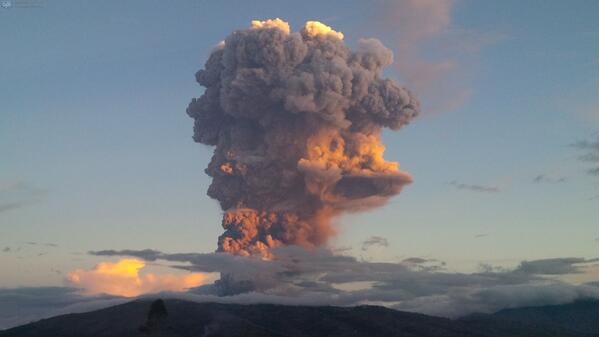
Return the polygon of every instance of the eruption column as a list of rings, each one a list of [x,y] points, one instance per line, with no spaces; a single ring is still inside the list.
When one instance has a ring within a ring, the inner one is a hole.
[[[382,205],[412,180],[408,173],[400,171],[398,163],[385,161],[381,133],[383,126],[397,131],[412,120],[419,112],[419,102],[409,91],[391,80],[381,78],[381,69],[393,62],[393,54],[376,39],[361,39],[355,52],[345,46],[342,34],[319,22],[309,21],[300,32],[292,32],[284,20],[252,21],[250,29],[235,31],[213,50],[203,69],[196,73],[196,80],[206,89],[201,97],[192,99],[186,112],[194,119],[194,141],[216,147],[206,171],[213,179],[207,195],[219,201],[224,213],[222,225],[226,231],[218,239],[218,250],[234,254],[270,256],[269,249],[281,245],[320,246],[334,233],[330,218],[343,212],[359,211]]]

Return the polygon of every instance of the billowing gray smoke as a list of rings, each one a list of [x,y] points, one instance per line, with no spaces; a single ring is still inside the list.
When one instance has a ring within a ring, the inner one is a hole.
[[[383,157],[384,147],[380,138],[382,126],[397,131],[419,113],[419,102],[411,93],[391,80],[380,78],[382,68],[392,63],[393,54],[376,39],[361,39],[356,52],[344,46],[342,34],[318,22],[307,22],[301,32],[291,32],[287,23],[279,19],[253,22],[250,28],[233,32],[211,54],[203,69],[196,74],[197,81],[206,88],[202,96],[190,102],[187,112],[194,120],[194,141],[217,147],[205,172],[213,178],[207,195],[219,201],[224,213],[223,220],[224,234],[219,237],[218,250],[235,254],[270,256],[269,249],[281,245],[320,246],[334,233],[330,221],[332,217],[346,211],[358,211],[381,205],[412,181],[410,175],[399,170],[398,163],[385,161]]]

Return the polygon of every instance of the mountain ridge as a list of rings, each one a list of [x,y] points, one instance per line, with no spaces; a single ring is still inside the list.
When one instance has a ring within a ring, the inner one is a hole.
[[[399,311],[379,306],[336,307],[332,306],[292,306],[268,304],[239,304],[201,303],[172,299],[154,301],[142,299],[86,313],[62,315],[9,329],[0,332],[0,337],[25,337],[34,336],[75,337],[166,336],[173,337],[202,336],[207,337],[226,336],[297,337],[328,336],[359,337],[364,336],[373,337],[382,336],[429,337],[437,336],[452,337],[516,337],[525,336],[586,337],[599,336],[599,328],[594,325],[592,318],[599,314],[599,301],[590,301],[582,308],[577,302],[548,309],[553,316],[558,318],[561,307],[563,319],[554,319],[550,325],[543,319],[534,317],[545,317],[535,312],[544,312],[541,306],[536,309],[522,308],[524,314],[518,316],[518,309],[503,310],[495,314],[475,315],[455,320],[415,313]],[[583,318],[575,322],[591,322],[581,328],[568,323],[574,316]]]

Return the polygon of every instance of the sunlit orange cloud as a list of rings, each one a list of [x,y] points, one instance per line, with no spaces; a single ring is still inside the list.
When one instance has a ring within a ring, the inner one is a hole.
[[[284,21],[279,18],[275,18],[277,19],[271,19],[262,21],[260,20],[252,20],[251,23],[251,28],[257,29],[264,28],[277,28],[283,31],[288,34],[290,33],[290,28],[289,23]]]
[[[135,259],[122,259],[116,262],[104,262],[100,263],[90,270],[78,269],[67,274],[67,280],[70,284],[83,290],[85,294],[91,295],[96,294],[107,294],[128,297],[132,297],[147,293],[153,293],[163,291],[184,291],[187,289],[201,285],[206,281],[207,275],[200,273],[193,273],[184,275],[168,274],[160,274],[148,273],[140,274],[140,270],[146,266],[145,262]]]
[[[343,33],[335,31],[330,27],[320,22],[316,21],[306,21],[303,31],[309,36],[313,37],[318,36],[331,36],[336,38],[342,40],[344,36]]]

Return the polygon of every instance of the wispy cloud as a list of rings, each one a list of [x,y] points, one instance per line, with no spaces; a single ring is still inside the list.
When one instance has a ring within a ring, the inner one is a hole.
[[[569,257],[571,258],[557,258],[545,259],[530,261],[522,261],[519,266],[515,270],[515,272],[521,272],[529,274],[548,275],[555,275],[574,274],[582,272],[581,265],[582,265],[599,261],[599,259],[593,259],[575,258]]]
[[[13,181],[11,182],[0,182],[0,213],[24,207],[40,201],[45,193],[45,191],[31,186],[23,181]]]
[[[410,257],[402,260],[401,263],[409,266],[411,269],[421,271],[434,272],[443,270],[446,266],[446,262],[435,259],[431,259],[418,257]]]
[[[571,146],[578,149],[578,150],[586,152],[578,157],[579,160],[583,162],[588,163],[592,166],[587,169],[587,173],[591,175],[599,175],[599,135],[593,140],[584,140],[571,144]]]
[[[362,251],[365,251],[374,246],[387,247],[389,246],[388,240],[385,238],[378,236],[372,236],[362,242]]]
[[[551,176],[544,174],[538,174],[533,180],[534,183],[544,183],[553,184],[562,183],[566,182],[567,178],[565,177],[557,177]]]
[[[5,202],[0,204],[0,213],[3,212],[11,210],[20,208],[28,205],[34,202],[30,200],[26,200],[28,201]]]
[[[424,258],[416,257],[410,257],[402,260],[403,263],[414,264],[422,264],[428,262],[429,260]]]
[[[25,244],[33,246],[40,246],[56,248],[58,247],[58,245],[54,243],[43,243],[31,241],[27,241],[29,242],[22,242]]]
[[[500,188],[495,186],[490,186],[475,184],[468,184],[459,182],[454,180],[454,181],[450,182],[449,184],[460,190],[467,190],[475,192],[492,193],[496,193],[500,192]]]
[[[161,257],[163,253],[157,250],[150,249],[140,250],[130,250],[124,249],[126,250],[108,250],[92,251],[88,253],[96,256],[130,256],[139,257],[147,261],[154,261]]]

